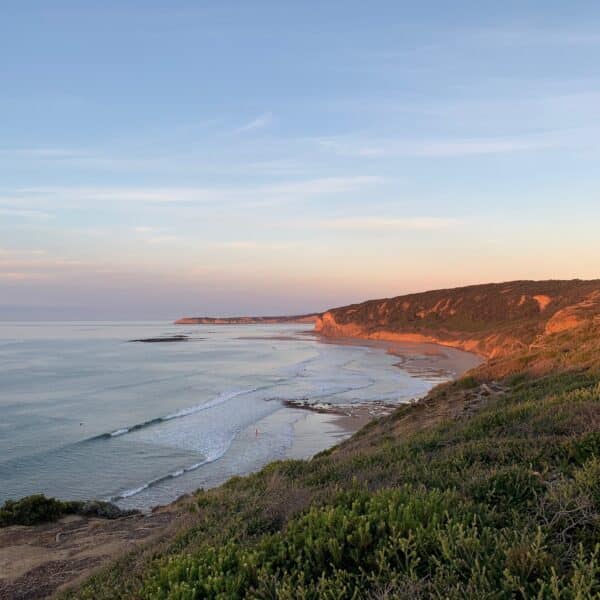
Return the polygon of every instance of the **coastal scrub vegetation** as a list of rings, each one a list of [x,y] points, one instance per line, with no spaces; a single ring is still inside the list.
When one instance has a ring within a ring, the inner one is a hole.
[[[436,388],[427,397],[365,427],[346,442],[307,461],[290,460],[273,463],[250,477],[236,477],[218,489],[199,491],[186,500],[194,519],[174,536],[127,555],[65,596],[73,598],[213,599],[270,598],[292,599],[479,598],[533,598],[562,600],[600,598],[600,326],[587,325],[576,330],[547,337],[543,346],[511,358],[494,360],[469,374],[468,378]]]
[[[101,501],[63,501],[40,494],[36,494],[17,500],[7,500],[0,508],[0,527],[6,527],[14,525],[21,525],[28,526],[55,521],[69,514],[74,514],[112,519],[136,513],[138,511],[124,511],[112,503]]]
[[[70,501],[61,501],[54,498],[49,498],[41,494],[35,494],[16,501],[8,499],[0,509],[0,527],[5,527],[13,525],[33,525],[41,523],[54,521],[66,515],[76,512],[84,502]]]

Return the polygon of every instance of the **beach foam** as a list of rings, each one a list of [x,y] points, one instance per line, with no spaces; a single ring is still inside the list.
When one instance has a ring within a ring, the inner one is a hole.
[[[146,490],[170,479],[178,478],[188,473],[196,470],[203,466],[214,462],[223,457],[231,445],[235,436],[231,436],[223,445],[208,452],[205,459],[159,477],[153,479],[139,486],[119,493],[109,499],[114,502],[133,497]]]
[[[194,414],[220,405],[236,397],[257,391],[260,388],[251,388],[249,389],[224,392],[207,402],[179,410],[173,413],[130,426],[121,428],[109,433],[104,433],[89,439],[88,441],[117,437],[138,431],[145,428],[176,419],[186,417]]]

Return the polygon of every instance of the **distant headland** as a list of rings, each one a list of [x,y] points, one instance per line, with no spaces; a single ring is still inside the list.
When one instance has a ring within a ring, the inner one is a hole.
[[[487,359],[514,354],[541,343],[549,335],[574,328],[583,323],[597,320],[600,313],[600,280],[576,280],[518,281],[482,284],[449,289],[443,289],[369,301],[331,309],[321,313],[286,316],[190,317],[179,319],[176,324],[206,324],[210,325],[300,323],[314,323],[315,332],[330,338],[360,338],[401,342],[433,343],[457,348],[477,354]]]
[[[216,325],[225,325],[266,324],[289,323],[314,323],[319,316],[316,312],[311,314],[279,316],[249,316],[227,317],[186,317],[178,319],[174,324],[181,325],[195,325],[199,324]]]

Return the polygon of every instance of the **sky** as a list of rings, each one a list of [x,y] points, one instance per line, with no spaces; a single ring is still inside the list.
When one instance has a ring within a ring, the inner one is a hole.
[[[0,319],[172,319],[185,315],[288,314],[315,311],[366,299],[483,282],[527,279],[600,277],[600,3],[593,1],[338,1],[130,1],[3,1],[0,22]]]

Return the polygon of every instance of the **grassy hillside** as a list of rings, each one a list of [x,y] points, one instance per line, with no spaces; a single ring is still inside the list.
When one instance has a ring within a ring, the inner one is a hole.
[[[216,490],[200,491],[188,500],[193,523],[181,529],[178,535],[125,557],[84,584],[70,597],[172,599],[205,598],[323,598],[332,599],[361,598],[524,598],[581,599],[600,597],[600,324],[591,308],[581,320],[564,330],[544,332],[542,343],[525,346],[522,351],[495,358],[456,382],[435,388],[423,401],[405,406],[386,418],[370,424],[345,443],[310,460],[276,462],[251,477],[235,478]],[[579,303],[590,293],[583,283],[573,298],[557,300],[556,312]],[[532,318],[530,326],[538,332],[547,325]]]

